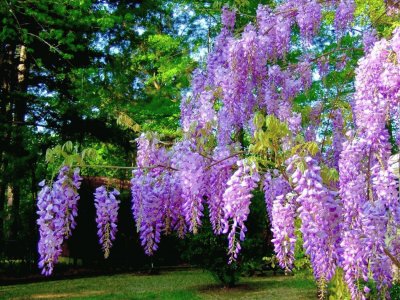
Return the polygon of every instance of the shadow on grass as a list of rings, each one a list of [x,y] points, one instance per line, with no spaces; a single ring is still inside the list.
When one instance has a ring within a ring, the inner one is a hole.
[[[239,283],[234,287],[226,287],[216,284],[197,285],[194,289],[200,294],[204,296],[208,296],[215,299],[242,299],[249,299],[253,296],[258,299],[261,298],[278,299],[280,294],[286,299],[307,299],[316,299],[316,287],[312,277],[301,275],[299,276],[278,276],[258,277],[242,278],[240,283]],[[281,294],[284,289],[285,295]]]
[[[239,283],[232,287],[227,287],[217,283],[213,284],[200,285],[196,286],[196,291],[197,289],[199,292],[210,291],[255,291],[260,289],[264,289],[269,287],[282,286],[281,282],[269,281],[256,281],[248,282],[246,279],[245,282]]]

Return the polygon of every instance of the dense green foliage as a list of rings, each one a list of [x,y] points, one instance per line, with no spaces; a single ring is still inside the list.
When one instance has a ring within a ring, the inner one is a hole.
[[[203,37],[201,32],[188,36],[181,29],[187,22],[193,33],[197,16],[191,16],[183,9],[184,1],[151,1],[143,4],[139,1],[23,1],[12,0],[4,2],[0,9],[2,28],[0,35],[0,79],[1,83],[0,108],[0,254],[4,251],[19,256],[26,248],[35,249],[36,237],[32,234],[38,178],[51,177],[52,165],[48,171],[43,159],[46,149],[69,140],[79,147],[79,151],[87,147],[93,147],[97,152],[96,164],[131,165],[135,154],[135,145],[131,142],[140,128],[160,131],[169,139],[173,139],[177,134],[180,92],[187,87],[190,74],[195,64],[190,55],[194,50],[192,45],[201,43]],[[84,174],[118,177],[124,179],[129,177],[129,173],[98,169],[84,170]],[[22,249],[20,254],[16,254],[16,248]],[[182,12],[175,15],[177,9]]]

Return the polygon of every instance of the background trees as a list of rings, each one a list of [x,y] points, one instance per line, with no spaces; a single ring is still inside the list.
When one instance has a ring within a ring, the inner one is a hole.
[[[179,91],[186,86],[193,64],[190,54],[189,39],[178,32],[185,14],[175,16],[172,11],[183,4],[178,2],[153,1],[144,3],[136,1],[3,1],[0,11],[2,21],[0,66],[1,72],[1,95],[0,207],[0,232],[1,250],[4,250],[4,239],[13,244],[26,240],[24,234],[33,238],[30,233],[35,226],[33,221],[38,178],[46,174],[43,156],[47,148],[66,140],[71,140],[83,147],[92,146],[98,150],[102,159],[109,162],[129,165],[134,155],[134,145],[130,143],[142,123],[164,130],[174,138],[177,120]],[[164,123],[154,124],[154,119],[163,119]]]
[[[138,130],[155,130],[163,134],[164,140],[172,140],[179,135],[179,103],[182,91],[188,88],[190,75],[196,64],[204,59],[204,54],[211,49],[213,38],[219,25],[219,13],[223,3],[182,1],[75,1],[3,0],[0,10],[2,24],[0,36],[0,77],[1,81],[0,102],[0,252],[7,255],[35,257],[36,241],[35,229],[37,186],[38,178],[51,177],[54,166],[45,167],[45,150],[69,140],[82,149],[90,146],[97,150],[97,164],[124,165],[128,166],[133,163],[136,145],[132,142]],[[107,169],[91,169],[86,173],[99,179],[109,175],[123,180],[131,177],[128,171]]]

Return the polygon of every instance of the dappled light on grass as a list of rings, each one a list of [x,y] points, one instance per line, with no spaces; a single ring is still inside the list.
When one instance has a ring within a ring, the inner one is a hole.
[[[106,294],[102,291],[81,291],[83,292],[75,293],[53,293],[41,294],[37,294],[30,297],[33,299],[57,299],[70,298],[68,299],[74,298],[85,297],[100,296]]]
[[[125,274],[109,276],[102,276],[69,280],[58,280],[29,284],[24,284],[0,287],[0,299],[123,299],[231,299],[267,299],[271,300],[278,299],[316,299],[317,291],[311,274],[302,274],[294,276],[275,276],[242,278],[237,286],[232,288],[225,288],[215,282],[211,274],[201,270],[184,270],[186,271],[164,272],[156,276],[129,274]]]

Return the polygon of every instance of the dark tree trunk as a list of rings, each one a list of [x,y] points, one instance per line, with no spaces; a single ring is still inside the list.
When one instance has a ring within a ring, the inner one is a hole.
[[[5,210],[4,212],[6,193],[5,194],[6,186],[6,185],[2,183],[0,185],[0,255],[4,250],[5,243],[4,226],[4,220]]]
[[[28,68],[27,49],[25,45],[20,45],[18,48],[19,52],[18,55],[19,57],[16,68],[16,88],[14,94],[15,101],[12,126],[13,132],[13,140],[12,145],[14,160],[16,162],[28,154],[24,148],[23,138],[24,140],[24,132],[20,125],[24,123],[27,109],[26,93],[27,91],[27,72]],[[21,180],[26,176],[28,168],[19,163],[13,164],[13,179],[12,183],[13,189],[13,200],[11,206],[11,216],[10,239],[16,240],[21,227],[20,207],[21,201]]]
[[[10,232],[9,236],[10,240],[16,240],[18,236],[18,233],[20,229],[20,224],[21,220],[20,215],[21,190],[19,184],[13,181],[12,186],[12,194],[9,199],[11,203],[10,202],[11,208],[11,221]]]
[[[12,111],[12,100],[11,93],[13,86],[13,59],[15,51],[15,47],[10,44],[6,44],[1,46],[0,65],[0,132],[0,247],[1,245],[0,251],[4,250],[5,234],[4,229],[5,213],[6,195],[8,183],[8,158],[11,133]]]

